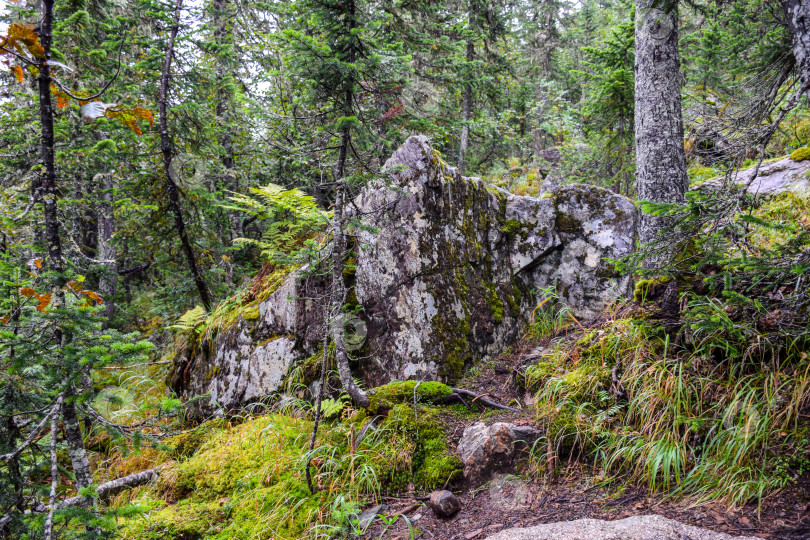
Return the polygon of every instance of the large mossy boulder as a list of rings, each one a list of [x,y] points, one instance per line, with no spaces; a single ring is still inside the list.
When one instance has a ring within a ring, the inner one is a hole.
[[[410,137],[386,163],[387,176],[366,187],[353,203],[364,225],[354,232],[357,239],[354,274],[348,277],[367,334],[353,372],[371,388],[395,380],[422,380],[455,381],[469,363],[498,354],[520,335],[537,301],[536,289],[553,285],[576,317],[591,318],[618,297],[627,295],[631,277],[617,274],[608,261],[631,253],[635,237],[636,211],[632,201],[597,186],[567,185],[537,197],[517,196],[491,186],[476,178],[464,177],[443,161],[424,136]],[[322,340],[324,283],[299,271],[261,305],[259,317],[253,321],[241,320],[190,354],[176,368],[172,386],[186,397],[208,393],[219,405],[230,409],[278,390],[284,379],[306,358],[315,353]]]

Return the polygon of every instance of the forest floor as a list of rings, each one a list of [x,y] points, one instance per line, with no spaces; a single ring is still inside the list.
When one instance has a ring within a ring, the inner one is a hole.
[[[606,485],[596,482],[591,465],[574,459],[562,463],[556,478],[538,479],[529,474],[497,475],[486,484],[473,486],[459,483],[447,487],[461,499],[461,510],[449,519],[438,518],[425,503],[425,497],[403,495],[383,498],[380,512],[386,519],[375,519],[361,538],[464,540],[483,539],[502,530],[584,518],[615,520],[635,515],[656,514],[692,525],[736,535],[783,540],[810,540],[810,473],[802,474],[796,483],[763,499],[760,507],[755,503],[732,509],[720,503],[697,504],[693,501],[651,493],[645,486],[613,483]],[[515,382],[514,369],[523,366],[551,341],[547,339],[542,342],[522,341],[505,354],[472,370],[458,385],[506,403],[516,399],[531,404]],[[530,406],[522,413],[488,410],[475,419],[447,415],[449,447],[455,448],[465,428],[479,421],[504,421],[520,424],[536,424]],[[554,339],[574,340],[583,335],[578,330],[558,336]]]

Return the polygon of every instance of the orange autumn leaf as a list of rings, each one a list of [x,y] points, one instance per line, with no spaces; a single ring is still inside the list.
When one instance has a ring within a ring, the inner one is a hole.
[[[19,291],[19,293],[23,296],[27,298],[31,298],[35,296],[36,295],[36,291],[28,287],[22,287]]]
[[[33,260],[34,265],[39,269],[41,269],[43,266],[43,259],[39,258]]]
[[[0,319],[0,323],[1,321],[3,325],[5,325],[7,324],[9,320],[9,316],[7,315]]]
[[[22,83],[24,79],[23,78],[23,70],[21,66],[15,65],[14,66],[10,66],[10,67],[19,83]]]
[[[84,290],[86,291],[81,291],[81,294],[86,296],[89,300],[93,300],[99,305],[103,303],[103,301],[102,297],[98,295],[98,294],[91,290]]]
[[[44,312],[51,300],[51,292],[46,294],[42,295],[37,294],[36,297],[38,301],[39,299],[39,304],[34,307],[41,312]]]
[[[45,58],[45,50],[39,42],[37,33],[34,30],[34,26],[25,24],[14,23],[9,26],[9,31],[7,41],[8,46],[16,48],[19,52],[24,53],[22,45],[34,56],[38,58]]]
[[[82,290],[83,286],[81,283],[75,280],[70,280],[72,281],[68,281],[66,285],[75,293],[79,293]]]
[[[136,108],[131,109],[132,114],[137,117],[146,120],[150,121],[150,127],[154,127],[154,117],[152,111],[148,109],[139,107],[134,107]]]
[[[122,124],[130,129],[138,135],[142,135],[142,130],[137,122],[140,119],[150,121],[150,126],[154,126],[154,118],[152,113],[150,110],[140,107],[136,107],[131,109],[108,109],[106,112],[106,116],[112,119],[116,119]]]
[[[66,107],[70,104],[69,97],[65,92],[57,92],[57,108],[62,109]]]

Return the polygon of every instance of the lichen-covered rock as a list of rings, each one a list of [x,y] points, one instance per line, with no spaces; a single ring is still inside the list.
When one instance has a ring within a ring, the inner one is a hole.
[[[606,261],[631,253],[635,236],[636,212],[631,201],[596,186],[567,185],[538,197],[517,196],[488,185],[479,179],[463,177],[433,150],[425,137],[410,137],[386,164],[387,175],[364,189],[353,203],[364,225],[354,232],[357,239],[355,271],[349,278],[367,334],[353,372],[371,388],[395,380],[435,380],[452,383],[470,363],[499,353],[524,331],[540,287],[554,286],[577,317],[590,318],[618,297],[629,293],[630,277],[618,275]],[[257,321],[240,321],[188,356],[191,360],[177,366],[173,387],[187,397],[208,392],[222,407],[231,408],[275,391],[297,362],[314,354],[322,340],[325,283],[300,270],[262,304]]]
[[[457,452],[464,466],[464,478],[471,482],[479,482],[497,472],[511,468],[524,450],[528,449],[541,435],[540,431],[530,426],[519,426],[511,423],[497,422],[489,426],[479,422],[466,428],[457,446]]]
[[[746,187],[746,191],[753,195],[769,196],[785,192],[791,192],[799,194],[810,194],[810,160],[805,158],[804,148],[798,150],[789,156],[762,164],[755,179],[751,180],[756,167],[747,168],[734,174],[733,183],[742,187]],[[699,185],[698,189],[710,191],[721,189],[724,183],[724,178],[715,178],[706,181]]]

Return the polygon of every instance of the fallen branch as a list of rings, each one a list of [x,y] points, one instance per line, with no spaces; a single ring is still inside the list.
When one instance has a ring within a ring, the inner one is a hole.
[[[135,487],[146,484],[154,480],[158,476],[160,466],[103,483],[96,488],[96,492],[99,498],[105,499],[118,493],[126,489]],[[63,501],[58,507],[61,508],[78,505],[85,499],[80,496],[74,496]]]
[[[488,398],[486,394],[477,394],[469,390],[450,387],[453,393],[447,398],[448,400],[457,399],[463,402],[462,396],[473,398],[473,403],[480,403],[487,407],[515,412],[520,412],[520,410],[509,406],[498,403]]]
[[[148,483],[155,479],[159,474],[160,466],[154,468],[135,473],[113,480],[103,483],[96,488],[96,493],[99,499],[106,499],[126,489],[140,486]],[[87,498],[80,495],[77,495],[64,500],[56,506],[56,509],[60,509],[86,503]],[[32,509],[33,512],[45,512],[49,509],[47,505],[41,503]]]

